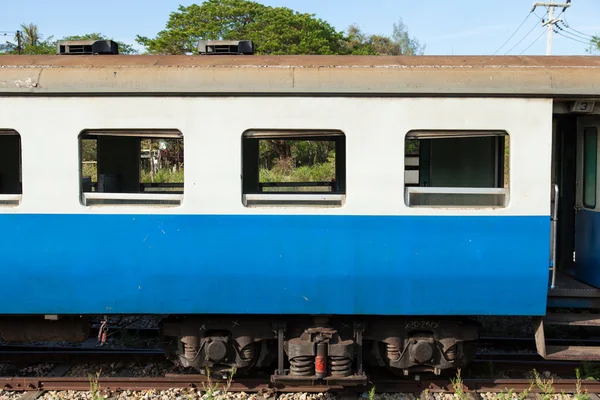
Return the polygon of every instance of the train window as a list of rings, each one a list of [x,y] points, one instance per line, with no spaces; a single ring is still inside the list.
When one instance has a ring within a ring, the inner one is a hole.
[[[598,133],[596,127],[589,127],[584,129],[584,154],[583,158],[584,163],[583,186],[583,204],[585,208],[596,208],[597,168],[598,140]]]
[[[509,153],[509,138],[506,132],[488,131],[412,131],[407,134],[405,142],[405,202],[408,207],[506,207],[509,195],[508,179]]]
[[[21,137],[15,130],[4,130],[0,129],[0,206],[14,206],[20,204],[22,196],[21,161]]]
[[[305,131],[287,130],[283,131],[261,130],[245,131],[242,137],[242,202],[246,207],[261,206],[301,206],[338,207],[342,205],[345,199],[346,185],[345,158],[345,135],[339,131]]]
[[[181,132],[174,130],[86,130],[81,133],[79,138],[80,152],[81,198],[83,204],[88,206],[101,205],[137,205],[176,206],[182,204],[184,191],[184,144]]]

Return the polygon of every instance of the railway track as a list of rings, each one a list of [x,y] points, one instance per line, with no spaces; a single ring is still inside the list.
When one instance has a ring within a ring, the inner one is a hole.
[[[65,376],[74,364],[97,364],[117,362],[128,362],[149,363],[165,361],[163,350],[155,349],[82,348],[66,347],[13,345],[0,347],[0,363],[48,363],[56,366],[47,376],[0,376],[0,389],[8,391],[60,391],[69,390],[86,391],[90,389],[90,378]],[[489,370],[504,371],[504,376],[511,376],[511,379],[465,379],[463,383],[465,392],[500,392],[509,389],[520,391],[531,388],[531,380],[512,377],[511,373],[520,376],[531,370],[546,371],[565,376],[574,376],[575,369],[583,367],[581,363],[570,361],[553,361],[545,360],[535,353],[535,343],[531,339],[509,338],[482,338],[481,343],[485,351],[480,351],[476,358],[463,374],[472,378],[495,375]],[[391,378],[375,372],[368,386],[344,388],[337,386],[316,385],[295,387],[274,387],[270,383],[268,373],[256,377],[235,379],[228,390],[232,392],[263,393],[307,392],[337,392],[342,391],[358,393],[366,392],[373,384],[378,392],[397,393],[420,393],[426,390],[430,392],[451,392],[455,389],[449,377],[428,377],[424,375],[418,380],[407,378]],[[125,390],[155,390],[195,388],[200,390],[210,382],[205,375],[167,373],[157,377],[101,376],[97,384],[104,390],[118,391]],[[577,381],[573,379],[561,379],[553,381],[553,386],[557,393],[571,393],[575,390]],[[582,381],[582,389],[592,393],[600,393],[600,382],[593,380]],[[581,340],[566,339],[556,343],[565,345],[580,344]],[[539,392],[539,388],[534,387],[532,392]],[[224,382],[217,382],[223,388]]]
[[[464,379],[461,386],[449,380],[443,379],[410,380],[406,379],[373,379],[369,385],[348,387],[319,385],[312,385],[288,387],[275,387],[263,379],[237,379],[231,383],[226,391],[230,392],[260,393],[265,394],[305,392],[310,393],[332,392],[337,393],[362,393],[374,386],[377,393],[421,393],[427,391],[433,393],[445,392],[454,394],[459,386],[463,392],[489,392],[493,393],[504,392],[508,390],[521,391],[529,390],[533,393],[541,393],[545,392],[540,387],[533,385],[530,379]],[[163,377],[146,378],[142,377],[132,377],[122,378],[102,377],[97,380],[98,386],[103,390],[118,391],[129,390],[133,391],[150,390],[182,389],[195,388],[202,390],[204,386],[210,383],[214,385],[216,381],[210,381],[203,375],[170,374]],[[63,391],[67,390],[86,391],[90,389],[90,380],[86,378],[62,377],[16,377],[12,378],[0,378],[0,386],[3,390],[12,391]],[[578,383],[577,379],[558,379],[552,381],[552,387],[555,393],[575,393]],[[594,380],[579,381],[581,391],[595,394],[600,393],[600,381]],[[220,382],[220,388],[224,388],[226,383]]]

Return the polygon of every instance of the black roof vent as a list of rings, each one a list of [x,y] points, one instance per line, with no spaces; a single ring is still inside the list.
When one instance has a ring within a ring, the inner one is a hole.
[[[200,40],[198,44],[198,50],[200,54],[207,55],[250,55],[254,54],[254,43],[250,40],[228,41],[225,40],[213,41]]]
[[[111,40],[81,40],[77,41],[61,41],[57,43],[57,54],[64,55],[84,55],[119,54],[118,45],[117,43]]]

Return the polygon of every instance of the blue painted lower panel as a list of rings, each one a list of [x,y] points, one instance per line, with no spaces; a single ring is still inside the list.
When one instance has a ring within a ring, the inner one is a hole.
[[[592,286],[600,288],[600,212],[590,211],[584,209],[578,211],[576,217],[576,256],[575,277],[579,280]]]
[[[77,313],[204,313],[438,315],[544,315],[546,303],[549,250],[549,217],[406,217],[372,216],[108,215],[26,215],[0,214],[2,293],[0,300],[0,313],[39,313],[54,314]]]

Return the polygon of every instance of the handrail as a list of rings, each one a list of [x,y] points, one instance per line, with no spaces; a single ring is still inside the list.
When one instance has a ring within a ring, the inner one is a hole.
[[[556,261],[557,232],[558,213],[559,193],[559,188],[558,184],[554,184],[553,188],[554,190],[554,206],[552,211],[551,220],[551,252],[550,269],[552,272],[551,285],[552,290],[555,288],[556,274],[557,270]]]

